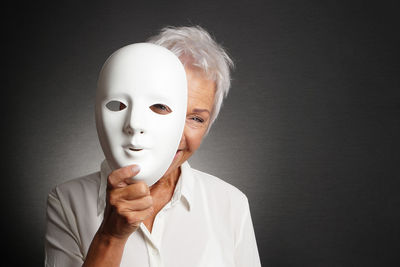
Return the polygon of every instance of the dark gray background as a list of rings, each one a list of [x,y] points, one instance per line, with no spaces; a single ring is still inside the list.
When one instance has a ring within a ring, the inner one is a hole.
[[[124,45],[145,40],[163,26],[199,24],[207,29],[225,46],[236,63],[231,92],[213,129],[191,161],[192,166],[220,177],[243,191],[249,198],[261,259],[264,266],[384,266],[395,261],[399,250],[399,139],[400,106],[399,87],[399,10],[395,1],[372,3],[365,1],[230,1],[110,1],[87,3],[83,1],[60,1],[16,3],[3,9],[2,32],[6,39],[2,44],[3,74],[1,115],[2,119],[2,240],[6,247],[3,251],[16,266],[43,266],[43,243],[46,197],[51,187],[69,179],[97,171],[103,156],[97,140],[93,114],[96,79],[101,66],[110,53]]]

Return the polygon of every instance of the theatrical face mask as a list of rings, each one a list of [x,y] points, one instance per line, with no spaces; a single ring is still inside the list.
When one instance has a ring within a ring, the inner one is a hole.
[[[185,70],[179,59],[170,51],[162,47],[145,43],[140,43],[123,47],[112,54],[104,64],[99,77],[96,98],[96,123],[99,139],[106,158],[111,168],[115,169],[133,164],[139,165],[141,170],[134,180],[143,180],[150,186],[161,178],[171,163],[176,153],[182,135],[185,119],[187,100],[187,84]]]

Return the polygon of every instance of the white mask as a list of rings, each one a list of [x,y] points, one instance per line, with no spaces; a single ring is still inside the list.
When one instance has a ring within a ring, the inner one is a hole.
[[[170,165],[177,151],[184,127],[187,102],[187,82],[184,68],[179,59],[170,51],[160,46],[146,43],[139,43],[126,46],[113,53],[104,64],[99,76],[96,98],[96,123],[99,140],[108,163],[113,170],[118,168],[133,164],[139,165],[141,170],[133,179],[145,181],[150,187],[161,178]]]

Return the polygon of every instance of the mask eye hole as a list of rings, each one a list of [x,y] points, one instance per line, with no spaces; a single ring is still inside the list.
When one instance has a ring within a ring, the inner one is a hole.
[[[162,115],[166,115],[172,112],[172,110],[167,105],[158,103],[156,104],[154,104],[149,107],[152,111],[158,114]]]
[[[123,103],[119,101],[113,100],[111,101],[109,101],[106,105],[107,108],[111,111],[120,111],[126,108],[127,106]]]

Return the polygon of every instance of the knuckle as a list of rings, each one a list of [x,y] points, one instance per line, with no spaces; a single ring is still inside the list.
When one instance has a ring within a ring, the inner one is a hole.
[[[110,173],[107,180],[108,187],[114,188],[118,186],[118,185],[124,178],[128,178],[132,176],[131,175],[128,168],[121,168],[116,170],[115,170]]]
[[[128,216],[124,214],[125,209],[120,205],[119,205],[115,207],[115,209],[119,215],[123,216],[124,217]]]
[[[107,181],[108,188],[113,188],[114,186],[114,182],[113,184],[114,180],[112,173],[108,176]]]
[[[133,213],[128,214],[125,218],[126,218],[126,222],[131,225],[136,226],[134,225],[139,225],[141,223],[141,219],[140,221],[139,218]]]
[[[109,196],[108,200],[109,198],[109,202],[112,206],[116,206],[118,202],[119,199],[116,193],[114,192],[110,192]]]
[[[139,182],[141,183],[138,183],[138,189],[141,194],[146,195],[144,194],[148,194],[150,193],[149,190],[148,186],[143,182]]]
[[[115,198],[114,194],[110,194],[108,200],[110,204],[110,205],[115,206],[116,202],[116,196]]]

